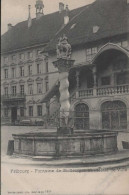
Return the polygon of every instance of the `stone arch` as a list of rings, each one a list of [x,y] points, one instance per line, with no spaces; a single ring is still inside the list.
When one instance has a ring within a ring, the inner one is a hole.
[[[89,108],[90,111],[91,107],[91,106],[89,102],[87,100],[86,102],[86,98],[85,100],[79,100],[81,101],[76,100],[72,105],[71,104],[70,111],[74,111],[75,106],[82,103],[86,104]]]
[[[129,108],[129,104],[128,100],[122,97],[112,98],[114,97],[107,97],[103,99],[99,99],[97,106],[98,105],[96,108],[96,109],[101,111],[101,106],[104,102],[109,101],[121,101],[125,104],[127,108]]]
[[[105,129],[116,130],[120,130],[127,129],[127,108],[126,104],[122,101],[118,100],[113,100],[115,101],[106,101],[101,104],[102,123],[102,128]]]
[[[97,58],[104,52],[110,50],[114,50],[119,51],[123,53],[129,58],[129,54],[126,49],[125,49],[118,45],[113,43],[108,43],[106,44],[100,48],[98,52],[94,57],[92,60],[92,64],[94,64]]]

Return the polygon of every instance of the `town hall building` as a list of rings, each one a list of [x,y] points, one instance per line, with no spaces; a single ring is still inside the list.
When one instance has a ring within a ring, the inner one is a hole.
[[[60,85],[59,80],[59,71],[52,65],[56,58],[56,48],[60,37],[66,37],[72,48],[72,59],[75,60],[73,67],[69,70],[70,113],[73,123],[73,128],[80,130],[96,129],[115,130],[129,132],[129,18],[129,4],[128,0],[96,0],[91,4],[73,10],[69,10],[68,6],[61,3],[59,5],[59,11],[51,14],[45,15],[43,13],[44,6],[42,0],[36,0],[36,18],[31,20],[30,9],[29,5],[29,15],[28,20],[20,23],[15,26],[8,24],[8,31],[2,37],[1,64],[2,82],[1,80],[2,96],[2,119],[3,123],[16,124],[29,120],[32,125],[42,121],[46,128],[49,126],[53,127],[58,125],[59,112],[60,106],[59,100],[60,98],[59,89]]]

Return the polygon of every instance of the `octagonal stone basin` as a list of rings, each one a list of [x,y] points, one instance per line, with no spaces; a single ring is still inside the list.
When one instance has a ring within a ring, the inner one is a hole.
[[[117,152],[117,132],[105,131],[95,130],[92,130],[88,131],[83,131],[81,132],[77,131],[75,132],[71,135],[59,135],[55,132],[51,133],[43,133],[43,132],[20,134],[14,134],[12,135],[14,139],[14,153],[17,154],[21,155],[38,156],[44,156],[63,157],[82,156],[102,154],[113,153]]]

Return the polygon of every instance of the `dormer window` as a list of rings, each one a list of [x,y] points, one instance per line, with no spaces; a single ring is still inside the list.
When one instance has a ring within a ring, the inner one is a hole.
[[[37,55],[40,56],[41,54],[41,50],[37,50]]]
[[[16,55],[12,55],[12,61],[15,61],[16,59]]]
[[[127,48],[128,46],[128,42],[126,41],[122,41],[122,46],[123,48]]]
[[[93,33],[97,33],[99,29],[99,26],[93,26]]]
[[[28,52],[28,59],[32,58],[33,56],[33,52]]]
[[[8,57],[4,57],[4,63],[8,63]]]
[[[72,25],[70,29],[73,29],[76,25],[76,23]]]
[[[19,56],[20,60],[24,60],[25,56],[24,53],[21,53]]]

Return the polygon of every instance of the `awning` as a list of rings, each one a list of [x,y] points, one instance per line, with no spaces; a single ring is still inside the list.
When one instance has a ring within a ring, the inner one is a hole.
[[[47,93],[46,93],[41,101],[41,103],[44,103],[48,101],[55,95],[58,93],[59,93],[59,80],[57,80],[50,90],[49,89]]]

